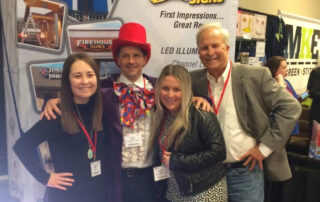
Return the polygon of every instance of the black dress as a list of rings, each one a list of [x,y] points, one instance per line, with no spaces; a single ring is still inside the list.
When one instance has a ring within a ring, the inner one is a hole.
[[[90,201],[95,202],[106,202],[107,198],[108,180],[106,176],[106,164],[108,163],[106,157],[106,139],[104,134],[102,131],[97,133],[97,145],[96,160],[101,160],[101,166],[102,174],[94,177],[91,177],[90,163],[95,160],[89,159],[87,154],[89,147],[88,141],[84,133],[72,134],[65,133],[62,129],[60,118],[59,116],[56,120],[44,120],[40,121],[36,124],[18,140],[14,146],[14,150],[29,172],[40,182],[45,185],[46,185],[50,176],[42,167],[39,163],[35,150],[39,144],[45,141],[48,141],[53,164],[56,173],[68,172],[73,173],[73,178],[75,181],[71,187],[67,187],[67,190],[65,191],[47,186],[44,201],[53,202],[86,202]],[[89,115],[89,105],[78,105],[79,111],[84,122],[87,124]]]

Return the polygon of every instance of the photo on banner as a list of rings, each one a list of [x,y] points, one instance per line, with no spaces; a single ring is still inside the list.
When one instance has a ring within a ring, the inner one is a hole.
[[[60,51],[62,47],[63,37],[63,28],[64,26],[67,7],[64,3],[59,3],[55,1],[45,0],[16,0],[16,40],[18,45],[25,48],[36,49],[40,49],[46,51]]]
[[[85,53],[93,57],[100,68],[100,79],[106,79],[110,74],[119,73],[119,69],[113,61],[112,50],[112,40],[117,38],[122,22],[118,20],[108,20],[108,21],[89,23],[79,23],[67,26],[67,44],[68,50],[70,54],[77,53]]]
[[[52,98],[55,98],[60,97],[61,78],[62,76],[63,62],[61,61],[57,61],[59,62],[44,63],[30,64],[28,68],[31,76],[31,84],[33,92],[33,101],[35,108],[39,113],[42,111],[44,103],[48,100]]]

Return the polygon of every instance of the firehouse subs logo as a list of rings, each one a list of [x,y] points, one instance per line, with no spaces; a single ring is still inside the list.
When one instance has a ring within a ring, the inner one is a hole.
[[[89,51],[110,51],[111,49],[112,43],[112,39],[94,39],[86,40],[80,39],[82,40],[77,40],[75,41],[75,45],[78,49],[79,48]]]
[[[191,5],[207,4],[217,4],[222,3],[225,1],[223,0],[180,0],[186,2],[187,2]],[[151,3],[156,4],[166,2],[170,0],[150,0]]]

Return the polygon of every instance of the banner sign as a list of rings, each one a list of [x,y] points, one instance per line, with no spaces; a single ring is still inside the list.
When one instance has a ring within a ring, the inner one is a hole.
[[[310,72],[316,67],[319,54],[320,44],[320,21],[313,19],[282,12],[281,15],[286,25],[286,29],[288,36],[288,46],[285,52],[285,56],[287,59],[288,69],[288,73],[287,78],[293,86],[298,94],[303,93],[306,89],[309,76]]]
[[[45,186],[36,181],[25,169],[11,149],[16,140],[34,125],[39,119],[39,115],[46,100],[50,98],[59,96],[59,91],[63,62],[71,53],[85,52],[94,58],[100,67],[101,80],[107,78],[109,74],[119,72],[119,69],[112,60],[112,40],[118,36],[119,29],[123,23],[132,22],[137,22],[145,26],[147,33],[147,40],[151,45],[151,58],[143,71],[151,76],[157,77],[164,66],[171,63],[183,65],[190,71],[203,67],[199,59],[195,36],[199,27],[208,22],[218,22],[230,31],[230,59],[234,58],[238,0],[133,0],[127,1],[123,0],[107,1],[109,13],[107,20],[80,22],[73,18],[68,16],[68,5],[62,0],[15,0],[1,2],[1,14],[3,19],[6,44],[2,47],[8,56],[8,61],[4,64],[5,76],[7,127],[9,132],[8,143],[10,190],[12,195],[18,198],[23,202],[36,201],[41,202]],[[40,156],[48,156],[44,149],[40,149]]]
[[[143,71],[152,76],[158,76],[162,68],[168,64],[179,64],[184,66],[190,71],[203,67],[198,57],[198,53],[196,41],[196,34],[199,27],[208,22],[218,22],[230,31],[230,58],[233,59],[234,57],[238,2],[237,0],[179,0],[175,1],[157,0],[137,0],[135,1],[115,1],[109,17],[112,18],[120,19],[124,22],[138,22],[145,26],[147,31],[147,39],[151,46],[151,59]],[[143,12],[140,11],[143,7]]]

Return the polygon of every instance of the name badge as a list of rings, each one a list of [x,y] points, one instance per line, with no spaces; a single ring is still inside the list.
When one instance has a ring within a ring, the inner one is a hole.
[[[124,139],[125,147],[129,148],[132,147],[138,147],[143,146],[143,142],[142,135],[141,133],[131,133],[133,134],[129,134],[125,136],[124,135]]]
[[[153,167],[154,176],[154,180],[157,181],[158,181],[170,178],[171,177],[171,173],[169,169],[167,167],[163,166],[159,166],[157,167]]]
[[[97,176],[101,174],[101,161],[99,160],[95,161],[94,161],[90,163],[91,173],[91,177],[93,177]]]

